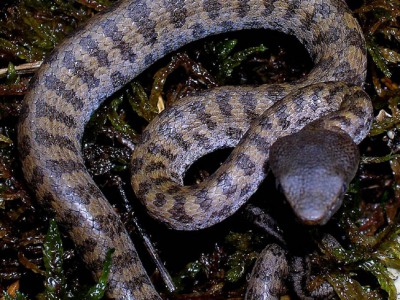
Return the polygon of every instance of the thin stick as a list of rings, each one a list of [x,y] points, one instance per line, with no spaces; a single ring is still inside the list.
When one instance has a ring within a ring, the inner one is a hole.
[[[38,62],[27,63],[16,66],[15,67],[16,73],[19,75],[25,74],[29,74],[33,73],[41,66],[42,62],[43,61],[36,61]],[[8,68],[3,68],[1,69],[0,70],[0,78],[7,76]]]
[[[142,239],[146,248],[152,259],[158,269],[163,280],[167,288],[171,292],[175,292],[176,288],[169,273],[165,267],[159,256],[157,251],[152,242],[149,236],[146,232],[140,225],[138,220],[133,212],[132,207],[127,198],[125,191],[122,186],[122,182],[118,181],[117,185],[120,193],[125,203],[125,206],[130,216],[130,221],[132,221],[135,228],[138,234]]]

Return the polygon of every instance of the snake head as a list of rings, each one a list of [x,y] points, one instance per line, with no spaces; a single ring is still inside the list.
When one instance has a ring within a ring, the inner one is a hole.
[[[308,129],[307,127],[294,134],[278,139],[272,146],[270,152],[270,166],[288,201],[297,216],[303,223],[311,225],[324,225],[341,206],[343,197],[348,185],[356,173],[359,161],[359,152],[358,147],[346,132],[340,132],[323,129]]]

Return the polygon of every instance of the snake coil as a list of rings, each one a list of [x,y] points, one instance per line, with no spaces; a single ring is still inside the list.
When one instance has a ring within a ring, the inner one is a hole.
[[[296,82],[255,87],[221,87],[184,100],[158,117],[143,134],[142,143],[134,152],[132,160],[133,188],[154,217],[177,229],[197,229],[213,225],[235,212],[254,192],[267,173],[265,165],[269,158],[269,149],[276,139],[300,130],[303,126],[318,135],[318,128],[348,135],[358,144],[367,134],[372,117],[372,109],[368,98],[361,88],[366,75],[366,53],[363,36],[359,26],[342,0],[122,0],[105,13],[97,15],[84,27],[56,48],[37,73],[24,100],[18,135],[19,150],[25,176],[43,205],[52,209],[79,249],[87,265],[98,277],[107,249],[115,248],[109,283],[109,296],[116,299],[160,299],[142,266],[134,247],[121,221],[85,169],[80,143],[85,125],[92,114],[105,99],[160,58],[186,44],[204,37],[229,31],[258,28],[277,30],[297,37],[304,45],[314,62],[314,67],[307,76]],[[206,153],[222,147],[237,146],[222,168],[199,185],[187,187],[181,185],[183,173],[192,162]],[[310,210],[303,207],[310,202],[298,198],[304,190],[303,184],[287,178],[287,171],[283,168],[281,180],[293,200],[293,207],[300,217],[310,217],[311,221],[325,222],[335,210],[337,201],[324,206]],[[338,184],[347,183],[350,171],[337,175]],[[329,216],[313,214],[318,208]]]

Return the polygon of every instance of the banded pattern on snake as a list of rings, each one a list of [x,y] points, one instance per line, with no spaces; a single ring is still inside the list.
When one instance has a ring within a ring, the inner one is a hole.
[[[98,276],[107,249],[115,248],[109,284],[109,296],[116,299],[160,299],[145,272],[134,247],[121,221],[85,169],[80,148],[80,143],[85,125],[96,108],[109,96],[161,57],[192,41],[211,35],[229,31],[256,28],[272,29],[296,36],[304,45],[316,65],[306,77],[293,83],[255,87],[221,87],[186,99],[160,115],[145,131],[132,159],[132,187],[154,217],[177,229],[197,229],[213,225],[234,213],[253,193],[266,175],[270,147],[276,139],[298,131],[310,122],[295,139],[296,143],[309,135],[314,136],[333,133],[349,154],[348,159],[342,163],[351,168],[342,170],[328,163],[328,171],[334,169],[338,186],[332,186],[342,192],[354,174],[357,157],[350,137],[358,144],[368,132],[372,117],[372,108],[367,95],[360,88],[365,79],[366,67],[366,52],[361,29],[342,0],[123,0],[107,12],[96,16],[83,28],[59,46],[44,63],[38,72],[24,101],[18,136],[19,148],[24,174],[39,199],[54,211],[59,222],[67,229],[89,268]],[[304,192],[309,189],[306,183],[287,176],[287,166],[296,166],[297,162],[288,165],[281,154],[284,148],[276,146],[276,159],[271,156],[271,164],[278,163],[277,174],[295,211],[307,223],[325,223],[340,204],[340,193],[336,192],[327,196],[330,204],[315,205],[304,199]],[[181,185],[183,173],[192,162],[201,156],[218,148],[237,146],[224,166],[200,185],[185,187]]]

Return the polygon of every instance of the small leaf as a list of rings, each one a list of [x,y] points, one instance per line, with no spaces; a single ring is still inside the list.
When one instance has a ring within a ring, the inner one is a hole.
[[[400,62],[400,54],[392,49],[381,47],[379,47],[379,50],[382,55],[386,61],[387,61],[390,63],[396,63]]]
[[[7,70],[6,80],[6,84],[15,84],[19,82],[19,77],[16,72],[15,65],[10,62],[9,62]]]
[[[27,300],[27,297],[22,293],[18,291],[16,291],[14,297],[10,295],[6,292],[5,292],[4,296],[4,300]]]
[[[392,75],[382,54],[380,50],[373,37],[370,37],[367,42],[367,49],[371,56],[373,60],[385,76],[390,78]]]
[[[0,143],[5,143],[9,145],[11,145],[13,142],[11,139],[6,136],[2,134],[0,134]]]
[[[13,43],[3,38],[0,38],[0,50],[1,52],[10,53],[15,53],[16,56],[21,59],[28,59],[29,61],[30,56],[29,51],[22,46],[16,45]]]
[[[230,40],[225,40],[218,43],[214,46],[213,44],[212,50],[216,53],[218,61],[219,60],[225,60],[233,50],[237,43],[238,42],[237,39],[234,39]]]
[[[132,108],[137,114],[145,119],[149,122],[157,115],[157,108],[156,106],[152,106],[143,88],[139,83],[135,82],[133,82],[132,84],[131,82],[132,94],[127,92],[128,100]]]
[[[43,244],[43,256],[44,264],[46,271],[45,289],[44,296],[47,300],[51,300],[52,299],[56,300],[63,299],[66,290],[65,277],[64,272],[62,268],[63,260],[63,250],[61,238],[56,222],[53,218],[50,222],[50,225]]]
[[[135,131],[128,125],[118,113],[118,109],[121,104],[122,104],[123,100],[123,96],[119,96],[121,97],[116,98],[110,103],[109,110],[107,115],[109,120],[115,129],[124,134],[128,135],[131,139],[131,140],[135,140],[137,135]]]
[[[379,157],[372,157],[362,156],[361,161],[362,164],[382,163],[385,162],[390,161],[392,160],[400,157],[400,154],[396,154],[390,153],[386,155]]]
[[[233,71],[236,67],[240,66],[243,61],[247,59],[248,56],[254,53],[267,51],[266,50],[268,49],[263,45],[261,45],[257,47],[251,47],[246,49],[242,51],[240,51],[229,57],[225,58],[222,62],[219,67],[219,74],[218,72],[217,78],[223,82],[226,78],[230,78],[232,75]]]
[[[106,257],[104,263],[103,269],[97,284],[90,288],[86,295],[84,299],[87,300],[100,300],[104,295],[107,287],[107,283],[108,277],[111,269],[112,257],[113,252],[114,254],[114,249],[111,249],[107,251]]]
[[[329,257],[333,257],[337,262],[348,264],[359,260],[363,258],[360,255],[353,251],[344,249],[340,244],[335,238],[328,234],[325,234],[322,239],[321,242],[320,247],[323,252]]]
[[[362,287],[359,283],[347,275],[345,274],[333,273],[335,274],[329,274],[325,279],[330,283],[341,300],[361,300],[361,299],[365,300],[369,299],[366,296]]]
[[[397,294],[396,288],[392,279],[386,267],[382,264],[376,261],[369,260],[362,263],[358,266],[362,269],[371,272],[377,279],[382,289],[386,291],[388,295],[388,300],[396,300]]]

